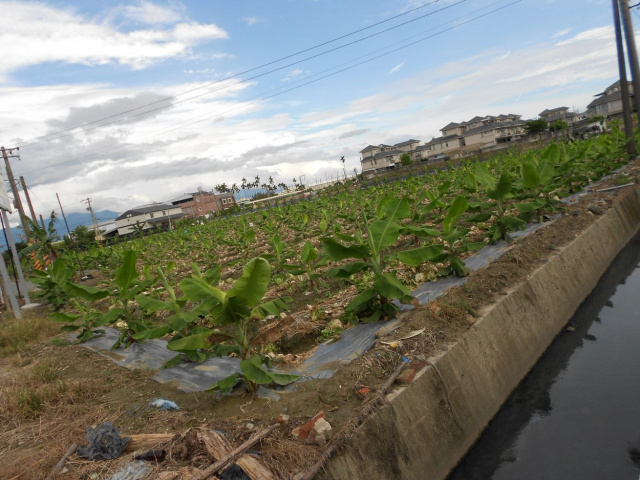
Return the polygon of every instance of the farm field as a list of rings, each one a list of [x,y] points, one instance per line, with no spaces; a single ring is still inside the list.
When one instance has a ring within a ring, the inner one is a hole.
[[[203,224],[184,222],[173,231],[104,247],[96,247],[80,255],[82,263],[96,278],[90,282],[79,282],[72,258],[60,257],[49,272],[35,275],[49,305],[31,314],[21,325],[6,319],[0,329],[0,363],[2,367],[0,454],[8,468],[0,472],[0,478],[25,478],[24,458],[38,459],[29,467],[46,475],[74,438],[82,444],[84,428],[110,419],[124,433],[179,433],[192,426],[210,425],[227,433],[235,446],[250,435],[246,423],[264,426],[285,411],[292,424],[264,440],[260,449],[265,463],[281,478],[301,471],[321,453],[320,448],[292,441],[288,432],[323,409],[336,430],[360,412],[362,400],[356,392],[365,386],[375,390],[395,370],[402,356],[421,361],[472,325],[480,309],[526,275],[606,209],[620,191],[594,192],[567,207],[559,201],[625,165],[623,135],[616,130],[605,136],[516,155],[507,153],[485,162],[468,162],[459,167],[363,190],[355,182],[333,187],[304,202],[235,217],[220,218]],[[418,285],[449,275],[465,276],[471,273],[469,282],[428,305],[417,305],[404,315],[396,338],[424,328],[424,333],[393,346],[380,343],[360,359],[341,369],[332,379],[296,383],[296,392],[275,403],[251,397],[259,385],[287,385],[297,378],[288,372],[317,345],[356,323],[386,320],[399,314],[398,303],[415,304],[410,292]],[[124,370],[79,346],[67,344],[68,332],[75,332],[79,341],[89,340],[108,324],[121,330],[119,345],[163,337],[175,355],[169,364],[202,361],[212,355],[240,357],[242,372],[213,385],[209,393],[187,394],[149,380],[150,372]],[[529,222],[542,222],[561,212],[558,221],[515,243],[508,253],[485,270],[469,273],[463,261],[486,244],[507,239]],[[70,459],[64,478],[108,478],[118,464]],[[611,187],[637,182],[638,166],[631,164],[602,184]],[[149,410],[144,405],[159,396],[176,401],[183,408],[180,413]],[[166,468],[189,468],[177,461]]]

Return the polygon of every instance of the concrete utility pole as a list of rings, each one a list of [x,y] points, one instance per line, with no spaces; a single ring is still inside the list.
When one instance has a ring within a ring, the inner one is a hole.
[[[638,56],[635,41],[633,27],[628,0],[619,0],[619,5],[622,15],[622,19],[627,47],[627,52],[632,75],[634,94],[634,102],[637,115],[640,115],[640,66],[638,60]]]
[[[621,91],[621,98],[623,109],[625,135],[627,140],[626,147],[627,153],[631,158],[637,154],[635,142],[633,138],[633,120],[628,87],[625,61],[620,22],[620,12],[618,0],[612,0],[617,49]]]
[[[9,156],[6,151],[4,147],[0,147],[0,150],[4,159],[6,167],[8,177],[14,198],[15,204],[20,216],[20,220],[25,234],[28,240],[30,234],[30,230],[24,219],[25,214],[17,186],[10,164],[9,160]],[[16,157],[18,156],[11,155],[11,157]]]
[[[20,176],[20,180],[23,190],[25,194],[26,198],[30,211],[31,217],[35,225],[37,225],[37,218],[33,207],[27,187],[26,183],[23,176]]]
[[[90,213],[91,214],[94,233],[94,236],[97,241],[99,238],[99,232],[97,220],[94,214],[91,204],[91,198],[87,198],[87,199],[82,201],[87,203],[88,205],[87,209]]]

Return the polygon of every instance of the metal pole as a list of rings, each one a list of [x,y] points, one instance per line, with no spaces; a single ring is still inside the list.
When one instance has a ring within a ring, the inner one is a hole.
[[[626,149],[629,156],[632,157],[636,155],[636,145],[633,136],[633,121],[629,95],[627,78],[620,22],[620,13],[618,0],[612,0],[617,49],[621,91],[621,98],[623,109],[624,123],[624,127],[626,139]]]
[[[20,320],[22,317],[20,308],[17,300],[9,288],[10,282],[8,271],[7,271],[3,256],[0,255],[0,275],[1,275],[5,291],[9,301],[9,303],[16,319]]]
[[[6,211],[4,209],[0,209],[4,227],[4,230],[7,235],[10,248],[14,262],[15,267],[17,271],[19,283],[22,288],[23,296],[27,305],[31,303],[28,292],[25,279],[18,254]],[[17,291],[20,295],[20,290]]]
[[[15,262],[12,256],[10,256],[12,270],[14,277],[14,282],[16,286],[18,295],[20,298],[21,293]],[[6,245],[9,246],[9,241],[6,230],[5,223],[1,215],[0,217],[0,222],[2,226],[3,232],[3,237],[4,235]]]
[[[631,69],[634,93],[634,101],[637,115],[640,115],[640,68],[636,46],[629,4],[628,0],[619,0],[619,8],[622,14],[622,19],[627,47],[628,58]]]

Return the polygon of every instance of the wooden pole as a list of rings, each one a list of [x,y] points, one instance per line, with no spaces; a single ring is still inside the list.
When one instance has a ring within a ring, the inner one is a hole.
[[[207,468],[200,474],[193,480],[207,480],[217,472],[236,460],[241,455],[252,446],[262,439],[267,436],[280,425],[276,423],[266,428],[252,437],[230,453],[225,457],[221,459]]]
[[[73,443],[71,446],[56,465],[54,467],[46,478],[45,480],[52,480],[63,467],[69,457],[75,453],[78,447],[78,443]]]
[[[14,197],[14,201],[19,213],[21,222],[25,235],[28,239],[30,235],[30,230],[24,219],[25,214],[20,195],[18,190],[16,181],[13,175],[7,152],[4,147],[0,147],[1,152],[6,166],[7,174]]]
[[[37,220],[36,216],[30,197],[27,187],[26,183],[23,176],[20,176],[20,180],[27,202],[33,222],[37,225]]]

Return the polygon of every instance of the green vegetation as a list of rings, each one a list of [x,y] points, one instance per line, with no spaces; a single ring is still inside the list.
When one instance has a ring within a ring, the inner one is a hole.
[[[412,303],[411,290],[428,277],[467,274],[465,259],[481,246],[506,239],[530,220],[543,220],[563,207],[560,200],[625,164],[623,133],[615,127],[611,134],[569,144],[553,144],[542,151],[508,152],[484,162],[462,162],[459,167],[364,189],[352,181],[333,186],[296,205],[277,205],[267,211],[217,218],[202,224],[181,223],[173,231],[109,246],[93,246],[80,255],[87,268],[100,269],[105,279],[98,289],[72,283],[65,265],[73,262],[61,258],[49,271],[35,274],[45,297],[58,312],[54,319],[64,322],[66,330],[79,329],[78,341],[89,339],[107,324],[120,328],[122,335],[114,347],[153,338],[165,338],[176,356],[168,365],[185,361],[200,362],[214,354],[240,357],[242,372],[211,386],[217,390],[227,391],[244,378],[252,392],[261,384],[287,384],[296,378],[269,369],[277,343],[258,344],[260,328],[278,320],[292,299],[297,308],[320,312],[316,302],[336,298],[331,316],[314,319],[328,323],[339,318],[350,323],[390,318],[397,314],[399,302]],[[319,327],[313,337],[330,338],[338,329]]]
[[[401,165],[403,166],[407,166],[413,164],[413,161],[409,153],[403,153],[400,157]]]
[[[525,124],[525,129],[528,134],[535,134],[540,133],[546,130],[548,126],[548,122],[543,119],[534,120],[530,121]]]

